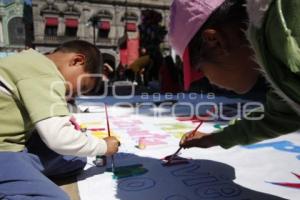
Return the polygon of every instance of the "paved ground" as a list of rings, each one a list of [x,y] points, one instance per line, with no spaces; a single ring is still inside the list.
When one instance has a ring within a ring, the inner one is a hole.
[[[62,179],[53,180],[56,184],[60,186],[60,188],[64,190],[69,196],[71,200],[80,200],[78,188],[76,177],[70,177],[72,178]]]

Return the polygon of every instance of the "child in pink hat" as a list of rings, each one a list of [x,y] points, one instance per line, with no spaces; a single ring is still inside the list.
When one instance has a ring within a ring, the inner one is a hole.
[[[169,39],[172,47],[183,59],[187,71],[200,71],[209,79],[211,83],[240,94],[248,92],[253,87],[262,71],[271,87],[267,94],[267,101],[262,112],[254,112],[249,115],[253,120],[240,120],[220,131],[212,134],[198,132],[192,137],[188,132],[182,139],[180,145],[185,148],[196,147],[206,148],[218,145],[227,148],[237,145],[245,145],[297,131],[300,127],[300,56],[299,52],[300,18],[298,12],[300,8],[300,0],[283,1],[277,0],[180,0],[174,0],[171,9]]]

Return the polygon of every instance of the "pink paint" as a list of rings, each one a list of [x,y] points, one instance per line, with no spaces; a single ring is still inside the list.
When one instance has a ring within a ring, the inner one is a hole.
[[[149,135],[149,136],[153,135],[149,132],[147,131],[139,131],[135,132],[131,131],[126,131],[128,132],[128,136],[129,135],[132,137],[139,137],[143,135],[145,136]]]
[[[136,128],[131,128],[133,127],[126,129],[128,132],[137,132],[135,133],[140,132],[138,133],[143,132],[149,132],[147,130],[143,130],[138,127]]]
[[[165,135],[157,134],[153,134],[153,138],[154,137],[158,139],[165,139],[170,137],[170,135]]]
[[[80,126],[77,122],[75,117],[73,115],[69,120],[72,125],[74,126],[75,130],[80,130]]]
[[[167,142],[154,138],[145,138],[144,141],[145,145],[148,146],[163,145],[167,144]]]
[[[163,145],[168,144],[166,140],[166,139],[170,137],[170,135],[163,132],[162,133],[152,132],[144,129],[144,123],[140,120],[132,119],[124,117],[121,117],[117,118],[110,118],[110,119],[114,124],[114,126],[127,132],[127,133],[132,139],[136,139],[143,138],[143,143],[147,146]]]

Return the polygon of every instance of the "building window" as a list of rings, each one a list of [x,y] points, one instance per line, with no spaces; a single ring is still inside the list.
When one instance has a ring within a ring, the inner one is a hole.
[[[77,36],[78,24],[78,19],[71,18],[67,18],[65,21],[66,28],[65,31],[65,36],[71,37],[75,37]]]
[[[46,36],[57,36],[58,24],[58,18],[52,17],[47,17],[46,20],[45,35]]]
[[[45,31],[45,36],[57,36],[57,26],[46,26]]]
[[[100,21],[99,26],[99,31],[98,38],[100,39],[104,39],[108,38],[110,30],[110,22],[108,21]]]
[[[8,24],[9,38],[9,43],[12,45],[24,45],[25,43],[25,29],[23,21],[24,20],[20,17],[15,17],[11,19]]]
[[[126,30],[130,32],[136,32],[137,30],[137,28],[136,23],[131,22],[127,22],[126,25]]]

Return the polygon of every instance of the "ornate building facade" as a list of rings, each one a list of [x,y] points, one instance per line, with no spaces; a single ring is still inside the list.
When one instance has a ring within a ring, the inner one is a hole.
[[[80,0],[32,0],[34,31],[34,43],[37,49],[43,52],[51,50],[63,42],[74,39],[79,39],[86,40],[97,45],[103,54],[105,61],[114,66],[119,63],[119,53],[118,49],[120,42],[125,35],[131,38],[138,38],[138,26],[141,21],[141,11],[148,9],[154,10],[160,13],[163,17],[162,24],[167,27],[169,12],[170,0]]]
[[[11,52],[26,48],[25,47],[25,36],[24,11],[24,4],[23,0],[0,0],[0,44],[1,52],[5,53],[6,52]]]

